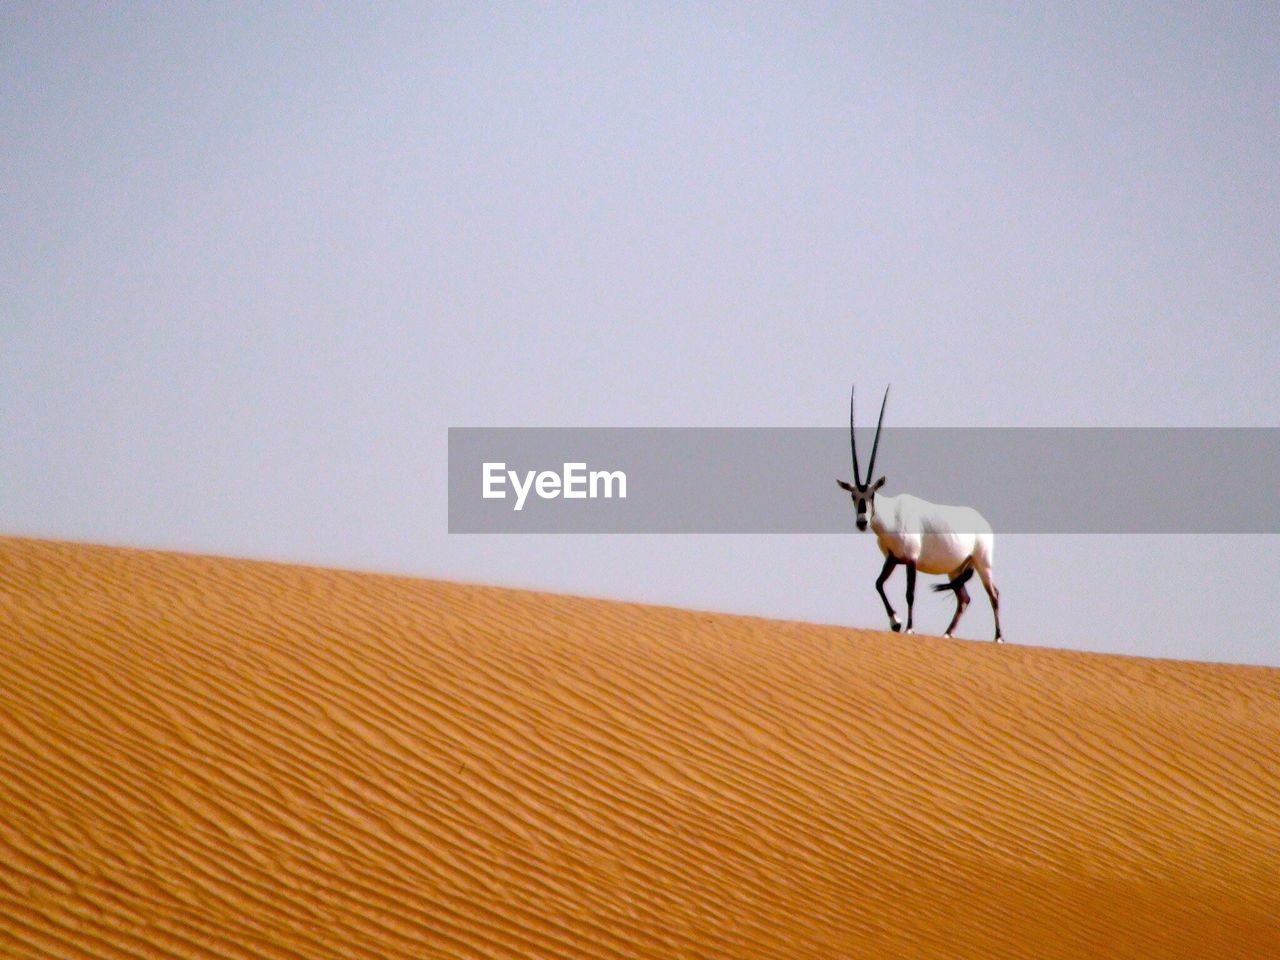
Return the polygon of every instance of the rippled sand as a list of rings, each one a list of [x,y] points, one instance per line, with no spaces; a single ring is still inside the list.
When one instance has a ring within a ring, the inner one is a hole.
[[[1280,671],[1115,657],[877,633],[348,572],[0,538],[0,955],[17,957],[530,958],[1280,958]]]

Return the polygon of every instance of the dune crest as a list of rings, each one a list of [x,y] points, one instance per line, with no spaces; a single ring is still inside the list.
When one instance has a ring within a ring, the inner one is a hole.
[[[787,958],[1255,958],[1280,956],[1280,670],[1092,655],[878,633],[332,570],[18,539],[0,539],[0,955],[20,957],[322,958],[326,957]]]

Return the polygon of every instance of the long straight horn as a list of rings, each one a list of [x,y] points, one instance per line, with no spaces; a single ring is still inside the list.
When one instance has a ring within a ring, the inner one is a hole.
[[[855,486],[862,487],[859,471],[858,459],[856,449],[856,438],[854,424],[854,396],[855,386],[851,386],[850,409],[850,431],[851,447],[853,471],[855,480]]]
[[[874,483],[874,466],[883,420],[887,398],[889,394],[889,387],[887,386],[880,413],[875,436],[868,469],[868,483]]]

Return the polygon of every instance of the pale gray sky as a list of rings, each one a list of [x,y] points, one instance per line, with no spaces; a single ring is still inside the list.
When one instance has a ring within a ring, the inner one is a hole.
[[[495,425],[832,426],[845,419],[848,383],[895,384],[890,419],[896,426],[1280,426],[1280,350],[1280,7],[1242,4],[1056,5],[788,5],[785,13],[722,5],[380,6],[332,12],[311,5],[5,4],[0,14],[0,531],[271,558],[868,626],[885,620],[872,584],[880,562],[871,536],[825,537],[450,537],[446,531],[446,427]],[[1003,536],[997,546],[1006,633],[1013,642],[1280,665],[1280,537]],[[940,632],[950,613],[944,597],[918,599],[920,627]],[[988,637],[991,618],[979,597],[960,633]]]

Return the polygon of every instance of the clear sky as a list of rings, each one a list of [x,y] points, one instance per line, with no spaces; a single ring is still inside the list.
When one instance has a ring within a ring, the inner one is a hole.
[[[873,394],[892,380],[894,426],[1280,426],[1280,8],[1263,4],[1049,4],[643,5],[350,5],[10,4],[0,11],[0,532],[317,563],[863,626],[885,622],[873,585],[880,559],[870,534],[835,536],[464,537],[447,535],[445,467],[448,426],[839,426],[853,379]],[[996,546],[1005,633],[1010,641],[1140,654],[1280,665],[1280,536],[1002,536]],[[952,604],[929,594],[916,601],[920,628],[940,633]],[[989,637],[990,613],[977,596],[960,634]]]

